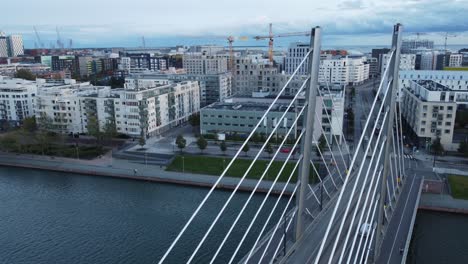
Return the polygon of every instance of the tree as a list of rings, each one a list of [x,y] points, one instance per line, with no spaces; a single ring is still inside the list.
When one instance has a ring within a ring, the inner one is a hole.
[[[184,137],[181,134],[177,136],[176,141],[175,143],[180,150],[182,154],[183,149],[186,147],[186,141]]]
[[[265,150],[269,155],[270,158],[271,156],[271,155],[274,151],[270,143],[267,143],[266,148],[265,146]]]
[[[200,126],[200,115],[199,113],[195,113],[189,116],[189,120],[188,120],[190,124],[191,125],[195,127]]]
[[[16,71],[15,78],[19,78],[33,81],[34,79],[35,81],[36,77],[30,70],[26,69],[20,69]]]
[[[2,150],[9,151],[13,151],[17,150],[19,143],[17,137],[11,134],[8,134],[0,139],[0,146]]]
[[[115,121],[109,118],[104,126],[103,131],[103,135],[106,139],[110,141],[115,137],[117,136],[117,131]]]
[[[435,155],[442,155],[444,151],[443,145],[441,144],[440,139],[441,138],[436,138],[433,142],[431,146],[431,152]]]
[[[203,153],[203,150],[206,149],[206,148],[208,144],[206,139],[201,135],[200,136],[197,140],[197,142],[196,142],[198,146],[202,153]]]
[[[98,142],[99,142],[101,137],[101,133],[97,117],[93,114],[88,114],[87,129],[89,135],[93,136],[96,140]]]
[[[53,130],[54,126],[53,123],[53,119],[46,114],[44,113],[42,113],[38,119],[36,121],[38,129],[48,131]]]
[[[257,143],[261,141],[261,137],[260,136],[257,132],[254,132],[252,136],[252,141],[255,143]]]
[[[37,128],[36,120],[35,117],[28,117],[23,120],[23,129],[28,132],[34,132]]]
[[[242,150],[245,154],[246,157],[247,155],[247,153],[250,149],[249,145],[247,142],[244,147],[243,146]]]
[[[458,147],[458,152],[465,156],[466,157],[468,157],[468,140],[463,140],[465,141],[460,142],[459,149]]]
[[[125,80],[126,79],[122,78],[111,77],[109,84],[110,84],[111,88],[123,88],[124,86]]]
[[[139,139],[139,143],[140,147],[142,147],[146,144],[146,140],[144,131],[142,129],[141,131],[140,137]]]
[[[225,142],[226,141],[222,141],[220,145],[219,144],[220,148],[220,149],[223,153],[223,155],[225,155],[225,151],[227,151],[227,146]]]
[[[326,141],[325,136],[322,134],[319,139],[318,144],[317,150],[316,153],[317,151],[317,156],[321,155],[320,154],[320,153],[324,154],[323,153],[326,149],[326,143],[327,145]]]

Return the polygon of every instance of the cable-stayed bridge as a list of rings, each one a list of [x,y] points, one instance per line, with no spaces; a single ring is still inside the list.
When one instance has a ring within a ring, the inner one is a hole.
[[[227,166],[169,246],[159,263],[377,263],[400,263],[407,247],[406,235],[411,224],[411,216],[421,179],[411,176],[405,160],[402,129],[402,122],[398,98],[398,80],[402,26],[398,23],[393,30],[390,58],[370,108],[366,113],[365,123],[351,146],[345,139],[342,121],[339,134],[326,133],[323,122],[331,125],[335,112],[326,110],[325,98],[332,93],[328,84],[318,85],[322,29],[318,27],[311,29],[310,49],[288,81],[280,91]],[[234,189],[220,207],[210,207],[210,198],[218,186],[256,131],[262,128],[271,110],[288,87],[292,79],[303,65],[308,66],[309,74],[279,119],[275,119],[274,126]],[[233,211],[232,206],[240,187],[264,152],[268,142],[272,142],[276,132],[282,125],[287,113],[293,109],[298,113],[276,150],[268,161],[265,169],[247,198]],[[188,243],[184,239],[191,228],[201,228],[193,225],[202,210],[216,210],[216,217],[203,223],[203,237]],[[268,178],[271,187],[267,193],[262,195],[261,202],[252,202],[258,188]],[[287,158],[278,160],[278,154],[289,138],[294,138]],[[234,215],[231,226],[219,226],[219,221],[226,214]],[[215,249],[206,250],[206,242],[213,238],[213,233],[221,234],[222,239],[214,240]],[[187,258],[181,259],[173,253],[180,247],[189,252]],[[322,147],[318,135],[325,135],[326,148]],[[274,161],[279,161],[282,165],[272,173]],[[318,103],[325,109],[320,115],[316,112]],[[279,178],[286,179],[286,184],[279,185]],[[299,132],[295,131],[300,122],[303,126]],[[335,108],[333,99],[330,107]],[[242,234],[234,237],[233,233]]]

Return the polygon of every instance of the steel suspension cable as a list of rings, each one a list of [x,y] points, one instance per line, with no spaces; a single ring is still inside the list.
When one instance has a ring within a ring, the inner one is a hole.
[[[372,192],[367,192],[365,200],[363,209],[361,212],[355,234],[354,235],[352,243],[351,248],[350,254],[348,255],[347,262],[348,264],[350,261],[350,259],[353,252],[357,237],[358,233],[358,231],[363,222],[362,222],[364,214],[366,211],[367,206],[368,202],[372,202],[373,196],[374,194],[371,197],[370,194]],[[377,166],[379,165],[377,162],[372,173],[373,176],[372,179],[370,186],[372,186],[374,180],[378,177],[375,177],[378,168],[383,166]],[[382,146],[379,152],[377,160],[380,161],[384,149]],[[375,181],[376,186],[374,188],[374,192],[379,184],[378,178],[376,182]],[[370,208],[373,206],[370,203],[367,212],[367,216],[370,212]],[[382,141],[382,145],[385,144],[386,140],[387,140],[385,135]],[[361,243],[359,243],[357,252],[359,250]],[[366,221],[368,220],[366,217]],[[371,199],[371,201],[368,200]],[[377,144],[376,147],[377,149]]]
[[[325,110],[326,115],[327,117],[327,119],[330,125],[330,132],[331,134],[334,138],[337,143],[338,149],[340,153],[342,159],[345,166],[345,169],[348,170],[347,164],[344,158],[344,157],[340,144],[338,144],[338,140],[333,132],[333,124],[326,108],[323,98],[324,97],[320,90],[320,88],[318,88],[318,92],[320,97],[322,98],[321,103],[322,101],[322,106]],[[332,102],[332,108],[336,110],[336,106],[334,105],[333,98],[329,90],[330,97],[331,97],[330,101]],[[341,131],[340,135],[343,135],[342,139],[343,137],[344,139],[346,147],[347,145],[346,140],[344,137],[342,129],[342,123],[340,126]],[[347,146],[348,150],[348,155],[350,154],[349,149]],[[332,109],[332,116],[334,111]],[[322,130],[323,132],[323,128],[322,126]]]
[[[264,149],[281,124],[281,121],[285,118],[287,113],[294,103],[301,90],[305,87],[307,80],[306,80],[298,91],[298,92],[279,119],[279,121],[271,132],[258,152],[242,177],[230,195],[206,232],[189,259],[186,263],[191,263],[196,254],[214,227],[234,196],[252,168],[259,157],[262,153]],[[286,140],[286,137],[278,147],[278,149],[282,147]],[[291,131],[295,124],[292,124],[290,131]],[[297,123],[298,119],[297,117],[295,121]],[[262,180],[260,180],[256,183],[258,183]],[[271,161],[269,165],[271,165]]]
[[[381,129],[377,138],[375,146],[373,150],[371,159],[370,159],[364,179],[364,181],[358,197],[357,204],[358,205],[360,204],[364,191],[368,177],[372,167],[373,162],[377,152],[377,146],[379,146],[379,143],[382,135],[383,129]],[[355,206],[357,207],[353,210],[353,214],[351,219],[350,228],[348,228],[344,242],[342,253],[341,252],[340,256],[339,260],[340,264],[343,259],[348,241],[351,234],[352,227],[354,223],[358,210],[358,206]],[[381,155],[379,155],[375,165],[375,168],[377,168],[380,161]],[[387,118],[387,116],[388,112],[386,112],[382,120],[382,124],[384,124]],[[373,186],[371,185],[372,183],[374,178],[373,176],[371,182],[370,186]],[[355,185],[359,184],[356,180]],[[370,145],[372,141],[370,139],[369,143]],[[383,148],[382,147],[380,153],[382,153]],[[346,218],[346,215],[343,217]]]
[[[314,262],[316,264],[318,264],[326,242],[336,215],[337,211],[345,190],[345,188],[348,182],[350,173],[351,173],[354,164],[358,154],[357,150],[354,155],[348,170],[347,175],[344,183],[340,193],[335,207],[334,208],[331,219],[328,225],[323,239],[321,244],[316,258]],[[383,87],[383,79],[377,91],[377,95],[371,107],[371,113],[373,112],[377,101],[378,96]],[[392,49],[390,56],[390,60],[388,60],[387,67],[384,73],[384,79],[388,72],[388,66],[390,61],[394,54],[395,49]],[[362,143],[364,137],[364,133],[359,140],[357,147],[355,149],[359,149]],[[363,131],[366,131],[369,124],[370,117],[368,118],[365,124]],[[385,98],[388,93],[389,87],[391,82],[389,80],[388,83],[387,88],[385,92]]]
[[[336,236],[335,241],[332,248],[331,255],[332,256],[329,260],[329,263],[331,263],[332,258],[334,255],[337,246],[348,214],[359,180],[361,177],[361,173],[363,168],[365,164],[365,157],[369,151],[373,137],[374,137],[377,126],[380,119],[381,113],[383,109],[385,100],[388,94],[389,88],[385,95],[381,105],[377,113],[377,117],[376,121],[373,126],[370,137],[369,142],[364,153],[364,157],[359,167],[359,171],[358,171],[356,180],[353,186],[349,200],[348,200],[344,214],[344,216],[341,221],[338,232]],[[371,109],[371,113],[367,121],[369,121],[372,115],[373,111]],[[389,111],[388,107],[385,113],[385,117]],[[379,134],[382,133],[383,129],[381,129]],[[366,131],[366,129],[363,130]]]
[[[243,213],[264,177],[270,168],[272,164],[279,152],[281,147],[286,141],[291,132],[295,127],[295,125],[305,109],[306,109],[307,103],[301,110],[285,136],[279,147],[277,149],[274,155],[271,159],[269,163],[252,191],[244,205],[240,211],[220,245],[209,263],[213,263],[215,259],[224,245]],[[301,133],[286,159],[283,164],[277,176],[268,191],[261,205],[257,211],[260,211],[268,198],[276,183],[283,171],[292,154],[295,150],[299,141],[303,134]]]
[[[278,93],[278,94],[267,109],[261,118],[252,130],[252,131],[238,150],[223,172],[213,185],[207,194],[191,216],[187,222],[174,240],[166,251],[162,258],[158,263],[162,264],[165,260],[176,244],[177,244],[181,237],[192,222],[213,192],[239,155],[242,150],[248,142],[267,115],[278,100],[300,68],[304,63],[312,51],[311,49],[305,56],[288,80],[282,88]],[[296,98],[299,93],[297,93],[295,97]]]

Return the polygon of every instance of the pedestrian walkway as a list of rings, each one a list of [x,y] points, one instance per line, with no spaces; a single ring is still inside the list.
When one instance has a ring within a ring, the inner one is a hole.
[[[217,176],[205,175],[165,171],[163,166],[144,165],[127,161],[128,160],[115,159],[108,155],[92,160],[82,160],[35,155],[23,155],[11,153],[0,153],[0,165],[36,169],[47,170],[96,176],[101,176],[139,180],[189,185],[204,187],[212,187],[218,178]],[[240,178],[224,177],[217,187],[223,189],[234,189]],[[245,179],[238,190],[247,191],[252,190],[257,182],[257,180]],[[258,192],[266,192],[272,185],[272,181],[262,181],[258,188]],[[273,188],[273,193],[278,193],[284,188],[284,183],[277,183]],[[286,193],[291,193],[295,183],[286,187]]]

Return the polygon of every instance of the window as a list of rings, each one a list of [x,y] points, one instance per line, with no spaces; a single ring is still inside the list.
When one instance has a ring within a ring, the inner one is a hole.
[[[451,122],[445,122],[446,127],[447,126],[451,126]]]
[[[450,130],[448,129],[447,128],[444,132],[446,133],[444,134],[450,134]]]

